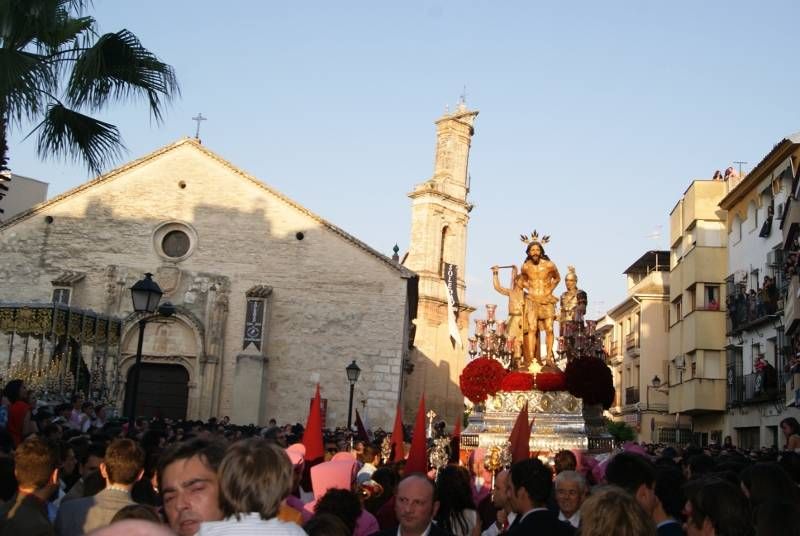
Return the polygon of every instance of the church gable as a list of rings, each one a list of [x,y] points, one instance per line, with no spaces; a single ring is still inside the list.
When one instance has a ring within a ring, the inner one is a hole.
[[[191,225],[208,225],[214,235],[224,228],[228,235],[215,238],[258,246],[267,237],[283,241],[307,241],[315,237],[330,246],[329,238],[334,237],[369,265],[375,261],[400,277],[410,277],[414,274],[344,231],[242,171],[191,139],[184,139],[110,172],[33,208],[0,226],[0,233],[4,234],[10,229],[36,216],[84,219],[89,223],[98,219],[113,219],[117,225],[130,220],[142,232],[148,224],[152,227],[168,221],[185,222]],[[336,245],[339,255],[345,251]],[[212,235],[206,235],[206,244]]]

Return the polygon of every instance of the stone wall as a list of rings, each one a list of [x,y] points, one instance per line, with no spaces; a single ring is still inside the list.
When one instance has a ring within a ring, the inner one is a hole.
[[[328,424],[345,424],[349,389],[344,369],[354,358],[363,371],[356,387],[356,401],[364,400],[371,425],[390,428],[399,394],[406,336],[407,272],[307,211],[248,177],[191,140],[184,140],[106,175],[0,227],[0,301],[50,301],[53,281],[64,269],[85,273],[85,278],[73,288],[72,305],[126,317],[131,310],[128,288],[146,272],[152,272],[182,313],[181,322],[196,332],[197,356],[184,356],[197,394],[194,418],[228,414],[236,422],[304,422],[317,381],[328,401]],[[257,285],[272,286],[261,351],[242,348],[247,291]],[[170,222],[193,237],[189,256],[176,262],[165,256],[158,245],[164,224]],[[123,377],[131,357],[129,340],[137,330],[127,330],[123,347]],[[169,352],[152,349],[149,360],[160,363]],[[247,369],[237,374],[237,365]]]

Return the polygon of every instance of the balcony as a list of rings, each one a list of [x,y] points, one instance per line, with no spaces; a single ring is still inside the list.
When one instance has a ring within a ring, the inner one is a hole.
[[[786,381],[786,374],[778,374],[775,368],[771,366],[760,372],[744,375],[736,375],[731,373],[733,369],[729,369],[729,375],[727,383],[727,394],[728,406],[737,406],[767,402],[785,401]]]
[[[670,350],[676,350],[674,354],[686,354],[699,349],[722,349],[725,345],[725,320],[724,313],[714,310],[705,310],[697,309],[685,315],[682,321],[671,329],[669,334],[670,342]],[[677,325],[681,329],[674,329]]]
[[[625,338],[625,346],[626,350],[630,350],[639,346],[639,338],[638,333],[634,332],[626,335]]]
[[[728,335],[736,334],[742,331],[751,329],[773,318],[778,311],[779,291],[774,285],[768,288],[746,291],[743,285],[737,285],[737,292],[727,297],[727,331]]]
[[[669,284],[668,276],[668,272],[657,269],[637,279],[635,279],[629,276],[628,291],[628,296],[638,293],[662,293],[666,292]],[[665,266],[668,266],[668,259],[665,254],[663,261]]]
[[[694,378],[670,386],[669,395],[669,412],[691,414],[705,412],[725,411],[726,407],[726,381],[722,379]]]
[[[625,389],[625,405],[637,404],[640,400],[640,392],[639,388],[635,387],[629,387]]]
[[[795,330],[796,323],[800,321],[800,302],[798,298],[800,295],[800,277],[796,274],[792,274],[789,282],[788,293],[785,301],[784,316],[783,322],[786,327],[787,334]],[[799,206],[800,203],[793,203]]]
[[[798,405],[798,400],[800,397],[800,372],[796,372],[790,371],[786,376],[786,380],[784,384],[785,394],[785,405],[788,407]]]
[[[674,301],[688,288],[693,284],[699,282],[720,282],[725,280],[727,265],[727,253],[725,247],[715,247],[695,246],[685,254],[680,264],[674,267],[670,275],[670,301]]]
[[[619,355],[620,351],[620,346],[618,341],[612,341],[609,348],[609,356],[612,357]]]

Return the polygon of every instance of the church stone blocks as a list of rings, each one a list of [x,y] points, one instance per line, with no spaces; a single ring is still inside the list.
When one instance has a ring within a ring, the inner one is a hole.
[[[280,422],[303,422],[317,381],[328,404],[327,422],[332,426],[345,424],[349,389],[344,369],[354,358],[362,370],[355,394],[372,426],[390,427],[400,395],[404,360],[408,358],[411,296],[416,295],[416,274],[233,166],[192,139],[184,139],[52,199],[0,225],[0,302],[50,302],[54,291],[53,281],[66,271],[84,275],[69,290],[70,305],[127,318],[118,371],[124,384],[135,353],[136,322],[128,288],[149,271],[178,310],[172,318],[149,321],[145,332],[144,363],[184,366],[188,374],[187,418],[229,415],[234,422],[264,424],[272,416]]]

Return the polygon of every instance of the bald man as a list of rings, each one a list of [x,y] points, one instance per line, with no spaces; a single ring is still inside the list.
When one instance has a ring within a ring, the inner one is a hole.
[[[395,498],[395,509],[397,518],[399,522],[399,526],[377,532],[375,536],[452,536],[448,533],[431,522],[438,511],[439,503],[436,496],[434,483],[420,472],[406,476],[398,485]]]
[[[482,532],[482,536],[495,536],[505,531],[515,519],[517,514],[511,510],[507,495],[507,487],[509,475],[509,471],[505,469],[496,474],[495,483],[492,498],[493,505],[497,508],[496,519],[487,529]]]

